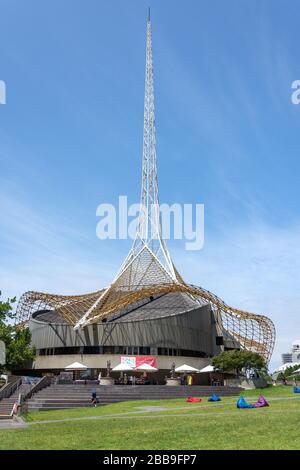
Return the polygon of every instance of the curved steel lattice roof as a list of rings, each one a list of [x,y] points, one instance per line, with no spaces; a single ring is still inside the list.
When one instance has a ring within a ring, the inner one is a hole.
[[[209,303],[223,327],[243,348],[257,352],[269,361],[273,351],[275,336],[275,329],[271,320],[265,316],[255,314],[230,307],[215,295],[200,287],[184,284],[175,283],[170,284],[146,286],[137,290],[128,292],[121,291],[99,303],[86,322],[87,325],[109,319],[113,321],[124,321],[125,317],[119,319],[117,313],[140,302],[148,302],[151,296],[157,296],[177,292],[187,294],[193,297],[194,301],[189,298],[185,307],[190,303],[191,307],[194,302]],[[53,310],[68,323],[75,326],[84,311],[90,308],[103,291],[93,293],[81,296],[63,296],[34,292],[27,292],[21,297],[18,307],[18,323],[26,322],[34,312],[42,310]],[[144,320],[152,316],[140,309],[139,318],[134,317],[133,312],[129,313],[126,321]],[[165,309],[160,314],[167,314]],[[112,315],[116,316],[115,320]]]

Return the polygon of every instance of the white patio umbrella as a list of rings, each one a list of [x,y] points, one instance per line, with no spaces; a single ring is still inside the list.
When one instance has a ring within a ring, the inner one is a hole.
[[[85,371],[89,368],[88,367],[78,362],[75,362],[65,367],[65,370],[68,371]]]
[[[85,371],[88,369],[87,366],[84,365],[78,362],[73,362],[75,363],[70,364],[67,366],[65,368],[66,371],[72,371],[73,373],[73,380],[76,380],[76,378],[78,379],[80,375],[79,372],[81,371]]]
[[[143,371],[150,372],[154,372],[158,371],[158,369],[150,365],[150,364],[145,363],[135,368],[136,371]]]
[[[112,369],[112,371],[117,372],[133,371],[134,370],[131,366],[124,363],[121,363],[119,364]]]
[[[214,372],[215,368],[211,365],[208,365],[206,366],[200,370],[200,373],[207,373]]]
[[[175,367],[175,372],[179,373],[183,372],[181,373],[188,372],[199,372],[199,369],[197,369],[191,366],[185,364],[181,366],[180,366],[176,368]]]

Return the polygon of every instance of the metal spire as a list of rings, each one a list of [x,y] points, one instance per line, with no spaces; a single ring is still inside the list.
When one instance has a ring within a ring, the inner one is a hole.
[[[145,84],[144,111],[143,149],[142,172],[142,183],[140,209],[136,235],[131,249],[111,285],[101,293],[99,297],[77,323],[74,328],[82,327],[88,322],[88,318],[92,315],[96,308],[101,308],[101,305],[115,297],[138,290],[147,286],[180,283],[184,283],[174,266],[165,243],[162,238],[162,234],[159,205],[156,156],[156,140],[154,94],[153,67],[152,40],[152,33],[149,8],[147,24],[146,55]]]
[[[159,237],[161,231],[159,217],[157,218],[156,210],[159,204],[158,195],[157,168],[156,161],[156,137],[155,118],[154,95],[153,67],[152,48],[152,35],[150,18],[147,22],[146,70],[145,75],[144,119],[143,144],[142,178],[141,201],[141,208],[138,227],[138,233],[142,239],[146,241],[151,239],[151,232],[158,232],[152,234]]]
[[[154,95],[153,61],[152,42],[152,31],[149,7],[147,24],[146,53],[145,84],[144,109],[143,151],[142,170],[142,180],[140,210],[136,236],[132,248],[127,257],[123,265],[119,274],[124,271],[132,259],[141,252],[145,248],[149,253],[163,269],[167,275],[165,282],[177,282],[177,275],[167,248],[162,236],[161,222],[160,217],[157,173],[156,142],[155,112]]]

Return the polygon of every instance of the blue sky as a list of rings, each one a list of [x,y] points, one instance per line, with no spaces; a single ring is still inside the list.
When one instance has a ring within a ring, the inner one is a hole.
[[[300,107],[291,103],[291,83],[300,77],[299,48],[299,2],[278,0],[217,0],[213,1],[101,0],[25,0],[0,0],[0,77],[7,85],[7,104],[0,107],[0,285],[4,297],[21,294],[28,289],[68,294],[92,291],[108,284],[116,272],[131,245],[131,241],[101,241],[96,238],[96,207],[103,202],[116,203],[119,195],[128,195],[129,202],[137,202],[140,194],[145,50],[145,22],[149,3],[152,11],[160,201],[168,203],[205,203],[205,246],[200,252],[186,252],[182,241],[172,241],[168,243],[175,264],[186,280],[212,290],[230,304],[270,316],[276,324],[277,340],[272,366],[280,363],[280,353],[289,349],[293,339],[300,337],[299,294],[300,253],[299,176],[299,141]]]

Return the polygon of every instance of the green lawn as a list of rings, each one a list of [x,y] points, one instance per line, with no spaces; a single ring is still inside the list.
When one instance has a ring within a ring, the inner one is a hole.
[[[0,449],[132,449],[151,449],[155,450],[176,449],[300,449],[300,398],[294,395],[291,387],[281,387],[264,388],[263,393],[270,402],[270,407],[262,409],[238,410],[235,405],[237,397],[225,397],[220,404],[208,403],[206,398],[199,404],[187,404],[184,399],[128,402],[94,408],[30,413],[26,417],[30,425],[27,429],[0,430]],[[167,410],[137,413],[140,406],[161,406]],[[244,392],[244,396],[254,402],[260,391]],[[37,424],[37,421],[69,419],[78,418],[73,421],[46,423]],[[285,399],[290,397],[296,399]],[[90,417],[94,419],[84,419]]]

